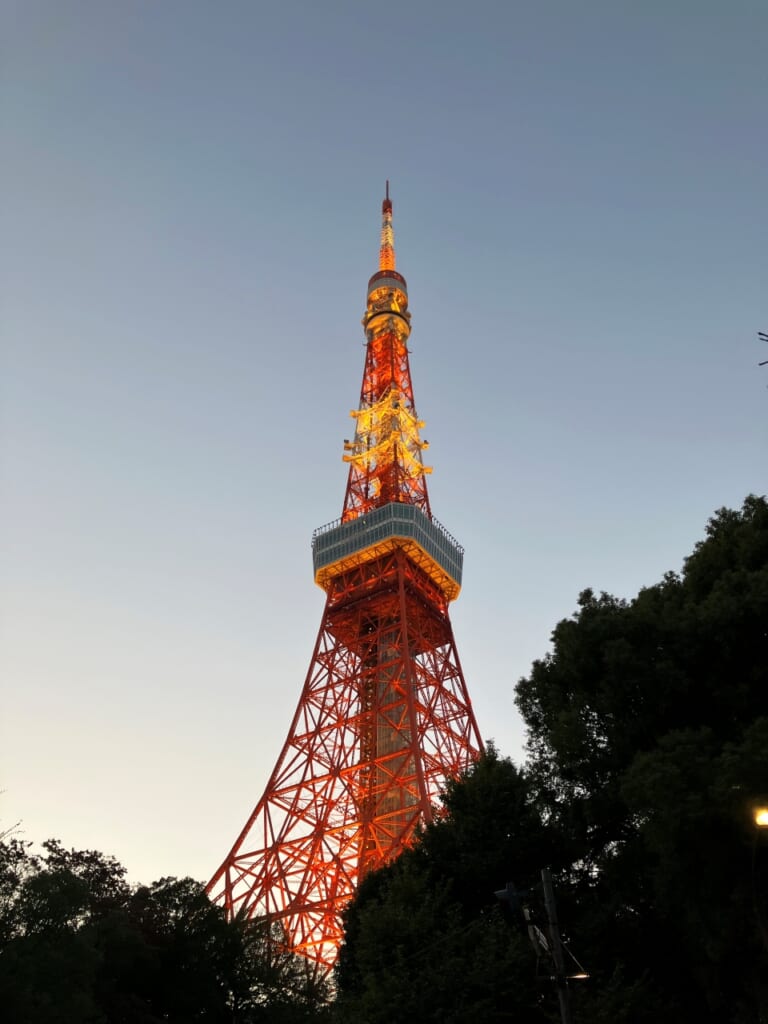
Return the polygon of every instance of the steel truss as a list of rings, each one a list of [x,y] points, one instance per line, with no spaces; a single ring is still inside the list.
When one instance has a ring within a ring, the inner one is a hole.
[[[208,891],[232,915],[266,918],[273,936],[314,963],[318,971],[331,970],[342,938],[341,912],[365,874],[391,861],[412,841],[417,824],[431,819],[446,777],[459,775],[479,755],[482,743],[468,696],[448,614],[448,601],[459,593],[462,549],[447,535],[436,542],[447,551],[430,553],[429,530],[408,536],[390,515],[379,543],[364,538],[354,522],[385,506],[413,505],[432,523],[422,451],[427,447],[415,409],[408,356],[410,321],[406,281],[396,270],[389,192],[384,201],[379,271],[370,279],[364,325],[367,338],[366,359],[354,437],[343,444],[349,473],[341,520],[355,542],[332,563],[320,564],[315,578],[327,592],[326,606],[306,679],[286,741],[264,793],[231,850],[209,884]]]
[[[342,934],[340,914],[364,874],[394,858],[411,841],[417,822],[430,820],[446,776],[456,776],[476,758],[482,745],[462,673],[446,606],[433,582],[400,550],[339,578],[329,594],[310,666],[286,743],[264,793],[232,849],[208,887],[233,916],[240,911],[280,922],[289,947],[328,968],[334,964]]]

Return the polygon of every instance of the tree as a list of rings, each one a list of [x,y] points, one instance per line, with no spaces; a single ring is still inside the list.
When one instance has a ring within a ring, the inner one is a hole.
[[[0,873],[3,895],[0,925],[0,1000],[8,1019],[40,1024],[102,1020],[94,989],[99,957],[90,935],[93,922],[98,916],[99,909],[125,897],[124,870],[111,859],[87,850],[81,854],[68,853],[54,840],[45,844],[46,853],[42,858],[31,855],[27,844],[15,839],[0,843]]]
[[[190,879],[164,878],[150,886],[129,887],[122,865],[97,851],[67,851],[56,840],[45,843],[42,857],[31,854],[28,844],[10,838],[0,844],[0,1001],[5,1019],[33,1024],[156,1024],[160,1022],[250,1024],[267,1021],[289,1024],[321,1017],[327,992],[310,977],[305,961],[286,952],[262,921],[227,920],[222,909],[211,903],[201,884]]]
[[[739,511],[719,510],[678,576],[671,573],[629,602],[584,591],[577,614],[555,627],[552,653],[534,665],[530,676],[517,685],[517,701],[529,730],[530,768],[538,790],[541,810],[570,838],[575,856],[569,872],[566,907],[575,917],[596,979],[584,992],[588,1020],[615,1019],[600,993],[627,991],[632,1020],[740,1021],[768,1013],[768,964],[754,913],[750,856],[756,838],[748,815],[749,803],[768,787],[768,503],[752,495]]]
[[[518,914],[502,915],[491,894],[512,879],[536,906],[539,869],[550,866],[555,877],[561,925],[592,978],[572,987],[576,1019],[597,1024],[670,1024],[691,1018],[706,1024],[768,1020],[768,837],[756,834],[748,812],[757,797],[768,798],[768,502],[749,496],[740,510],[717,511],[679,574],[670,573],[629,601],[584,590],[576,614],[555,626],[552,649],[516,687],[517,702],[528,727],[529,755],[524,770],[499,757],[492,748],[462,779],[448,784],[442,814],[393,865],[365,879],[348,910],[338,973],[340,1019],[373,1024],[393,1019],[524,1022],[557,1019],[553,993],[535,982],[535,962]]]
[[[395,1019],[469,1024],[513,1019],[532,1023],[546,1020],[541,1005],[542,988],[536,982],[536,959],[524,931],[522,916],[510,925],[493,893],[512,878],[520,888],[534,888],[549,839],[532,799],[527,777],[490,745],[485,755],[458,780],[449,780],[443,799],[443,813],[422,831],[413,847],[387,868],[366,877],[345,916],[345,938],[337,972],[339,995],[337,1011],[340,1019],[375,1024]]]

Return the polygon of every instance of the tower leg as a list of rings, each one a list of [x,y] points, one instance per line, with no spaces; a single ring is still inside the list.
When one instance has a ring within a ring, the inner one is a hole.
[[[265,791],[225,861],[208,884],[209,893],[229,911],[279,922],[289,947],[329,968],[334,964],[342,937],[341,912],[364,874],[388,862],[411,841],[417,822],[429,819],[445,778],[459,773],[476,758],[482,746],[459,663],[445,602],[437,589],[403,551],[398,549],[339,578],[330,589],[309,670],[287,739]]]

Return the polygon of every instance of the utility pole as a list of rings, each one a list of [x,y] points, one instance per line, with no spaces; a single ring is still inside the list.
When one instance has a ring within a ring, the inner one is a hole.
[[[572,1020],[569,994],[556,908],[555,898],[551,875],[549,869],[545,868],[541,872],[541,876],[551,949],[551,953],[555,968],[555,979],[559,1001],[562,1024],[572,1024]]]

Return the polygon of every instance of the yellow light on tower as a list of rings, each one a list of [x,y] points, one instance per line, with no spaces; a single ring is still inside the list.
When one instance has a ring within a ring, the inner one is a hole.
[[[768,806],[755,807],[753,814],[754,823],[759,828],[768,828]]]

